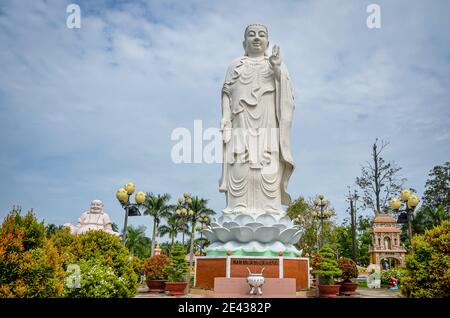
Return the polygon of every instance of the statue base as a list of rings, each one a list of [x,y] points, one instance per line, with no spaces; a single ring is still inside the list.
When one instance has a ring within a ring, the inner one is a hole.
[[[264,277],[281,279],[286,278],[291,278],[295,279],[295,290],[302,290],[310,288],[309,265],[309,258],[304,258],[279,256],[275,257],[267,256],[232,256],[199,256],[195,258],[195,269],[194,286],[197,288],[214,289],[214,282],[215,278],[247,278],[248,274],[247,267],[252,272],[260,272],[264,268]]]
[[[214,297],[227,298],[246,297],[257,297],[280,298],[296,298],[296,280],[292,278],[265,278],[265,281],[262,287],[262,295],[249,295],[250,288],[246,278],[234,278],[216,277],[214,280]]]

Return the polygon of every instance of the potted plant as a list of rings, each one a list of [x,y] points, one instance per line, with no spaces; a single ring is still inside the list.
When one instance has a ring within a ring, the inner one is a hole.
[[[339,283],[341,285],[340,289],[339,294],[349,296],[354,294],[358,286],[358,284],[351,281],[352,278],[358,278],[358,270],[356,264],[352,259],[346,258],[342,258],[338,260],[338,264],[339,268],[342,272],[341,277],[343,281]]]
[[[320,260],[315,264],[316,270],[312,271],[319,276],[319,297],[324,298],[335,298],[339,291],[340,285],[334,283],[334,278],[339,277],[342,273],[338,266],[335,255],[333,251],[329,245],[324,245],[319,252],[320,256]]]
[[[165,284],[167,281],[167,275],[162,271],[168,263],[168,256],[160,254],[162,255],[156,255],[149,258],[144,264],[144,270],[146,278],[146,282],[149,289],[149,292],[154,293],[160,293],[165,291]]]
[[[168,282],[165,283],[165,289],[168,294],[172,296],[176,296],[183,295],[188,282],[185,281],[185,277],[189,270],[189,267],[185,259],[185,250],[183,246],[179,244],[177,244],[172,247],[171,255],[166,266],[162,271],[168,276]]]

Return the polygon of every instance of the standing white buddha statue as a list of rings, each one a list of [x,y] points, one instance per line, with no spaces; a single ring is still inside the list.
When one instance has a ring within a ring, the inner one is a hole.
[[[206,252],[210,255],[214,254],[222,255],[229,250],[233,252],[269,255],[278,255],[284,253],[297,256],[299,252],[292,244],[299,240],[300,231],[287,216],[281,205],[290,205],[291,199],[287,191],[288,182],[294,168],[290,147],[290,133],[294,107],[293,90],[286,65],[282,62],[279,47],[275,45],[269,58],[266,53],[269,44],[267,27],[260,24],[251,24],[245,30],[243,43],[245,51],[245,55],[233,61],[227,71],[222,91],[222,114],[221,127],[223,139],[223,152],[224,156],[222,174],[218,190],[225,192],[227,205],[222,216],[217,219],[205,233],[209,240],[213,242]]]

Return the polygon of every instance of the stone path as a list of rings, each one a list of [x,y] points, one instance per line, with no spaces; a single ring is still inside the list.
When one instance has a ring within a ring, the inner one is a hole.
[[[183,296],[169,296],[163,293],[157,294],[149,293],[147,287],[141,286],[138,291],[134,298],[199,298],[214,297],[212,291],[207,291],[195,289],[192,289],[190,294]],[[337,298],[397,298],[401,297],[401,292],[398,290],[393,291],[386,289],[380,289],[358,288],[355,295],[351,296],[340,296]],[[302,298],[309,297],[314,294],[309,291],[307,296],[305,292],[298,292],[296,297]]]

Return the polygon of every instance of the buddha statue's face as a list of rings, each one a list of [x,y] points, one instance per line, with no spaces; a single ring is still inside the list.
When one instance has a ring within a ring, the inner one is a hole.
[[[91,202],[90,211],[92,213],[101,213],[102,211],[103,206],[102,201],[98,200],[94,200]]]
[[[249,25],[246,30],[243,44],[246,54],[250,57],[255,57],[264,56],[269,43],[268,40],[267,28],[262,25]]]

